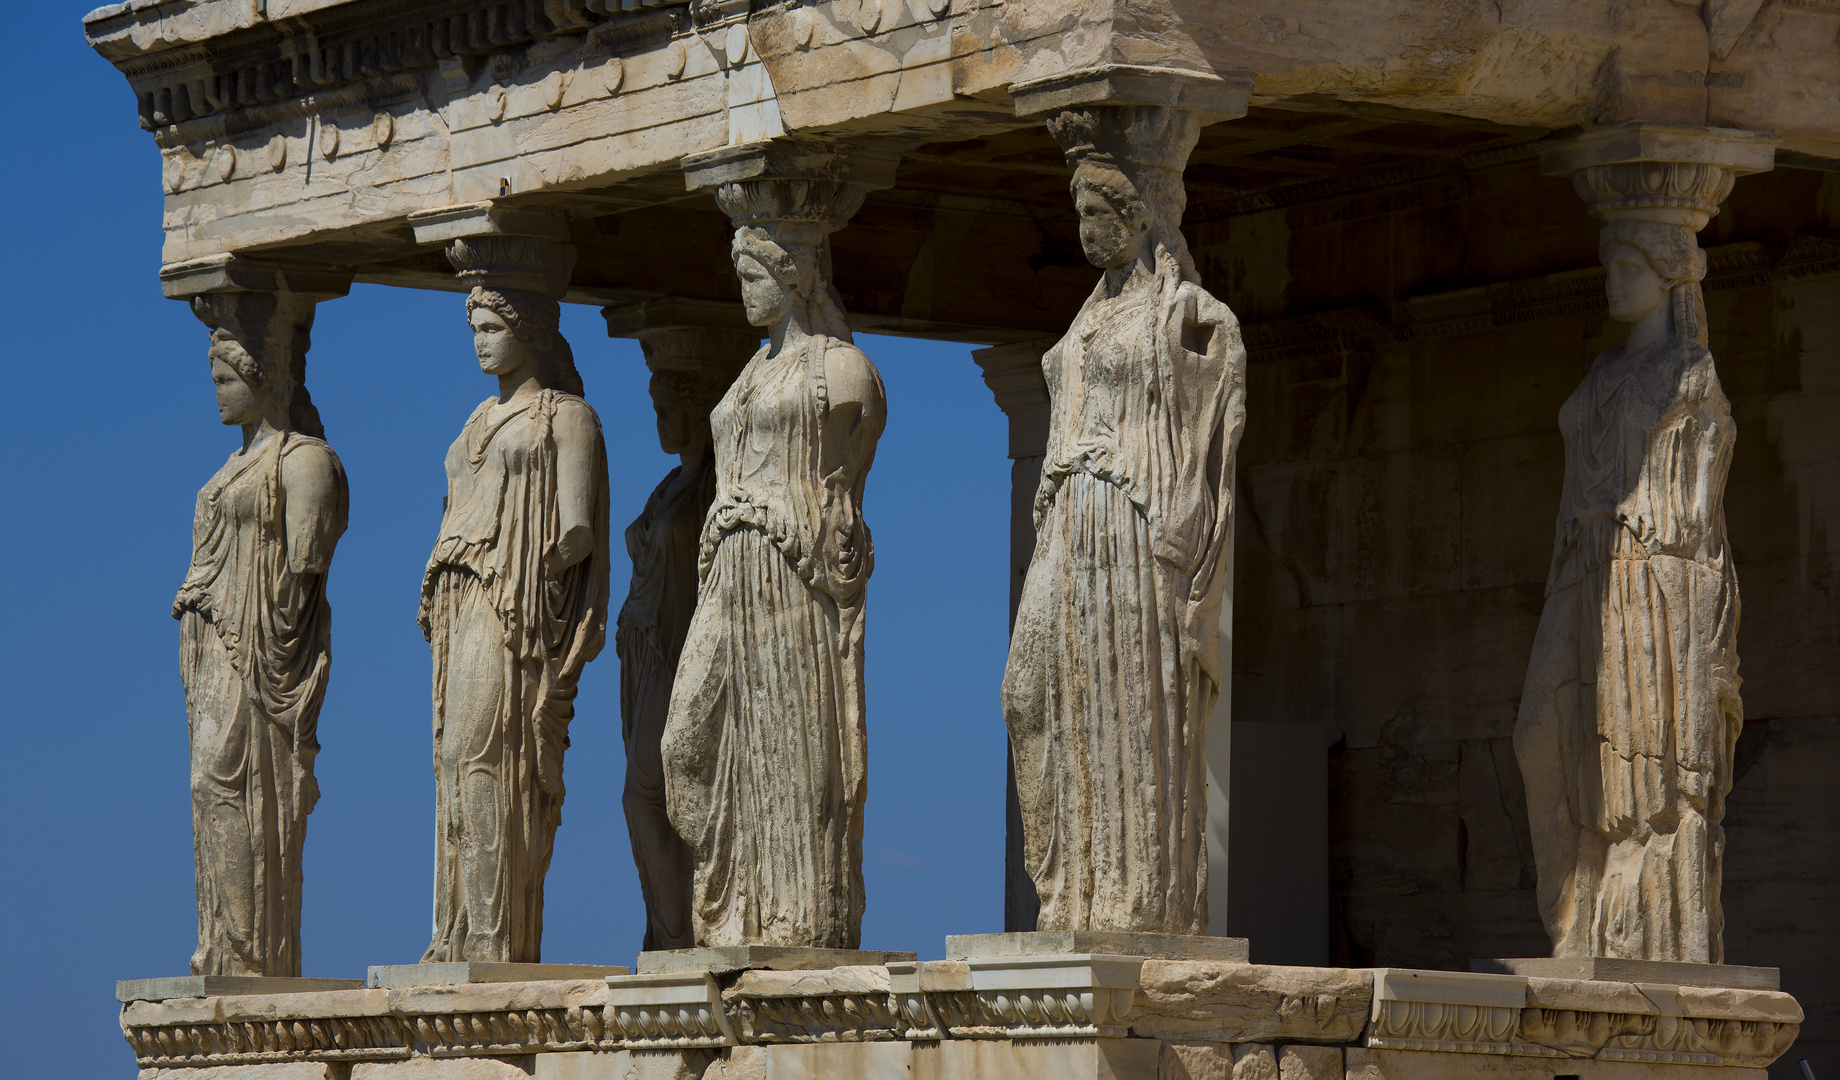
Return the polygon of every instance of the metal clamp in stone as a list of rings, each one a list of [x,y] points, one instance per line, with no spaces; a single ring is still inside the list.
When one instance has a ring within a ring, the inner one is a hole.
[[[722,995],[723,1006],[743,1043],[801,1043],[887,1041],[902,1038],[905,1028],[897,1014],[891,991],[889,968],[880,966],[850,966],[819,970],[746,970]]]
[[[949,1037],[1029,1039],[1127,1036],[1144,958],[1133,956],[1079,955],[972,958],[962,962],[963,974],[956,987],[945,970],[936,974],[938,989],[923,993],[932,1016]],[[911,1003],[915,991],[897,994],[911,1030],[919,1030]]]
[[[724,1008],[721,992],[713,975],[706,971],[678,973],[642,974],[609,977],[606,1013],[610,1039],[617,1037],[626,1049],[662,1049],[720,1048],[739,1044]]]

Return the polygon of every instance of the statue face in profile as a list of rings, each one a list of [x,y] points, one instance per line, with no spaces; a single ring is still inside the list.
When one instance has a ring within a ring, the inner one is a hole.
[[[473,310],[469,320],[474,333],[474,343],[482,372],[492,375],[509,374],[538,359],[529,343],[519,338],[498,314],[481,305]]]
[[[256,422],[262,417],[264,411],[262,398],[244,379],[233,362],[242,347],[234,342],[222,342],[212,347],[210,361],[218,409],[222,423],[231,426],[238,426]]]
[[[741,283],[743,302],[747,319],[751,325],[770,326],[779,322],[787,313],[789,302],[787,289],[762,262],[750,255],[740,254],[735,257],[736,271]]]
[[[1643,252],[1628,244],[1612,243],[1606,245],[1602,253],[1606,272],[1606,294],[1609,316],[1618,321],[1628,323],[1639,322],[1667,302],[1668,288]]]
[[[1142,250],[1149,230],[1148,214],[1125,178],[1120,173],[1083,164],[1076,175],[1073,187],[1075,207],[1080,219],[1079,234],[1084,253],[1092,264],[1103,269],[1111,269],[1126,264]]]

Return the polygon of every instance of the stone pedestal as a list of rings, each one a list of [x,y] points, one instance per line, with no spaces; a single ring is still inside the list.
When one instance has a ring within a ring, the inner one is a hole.
[[[1073,930],[947,936],[947,956],[952,959],[1043,956],[1069,954],[1104,954],[1170,960],[1209,960],[1227,962],[1246,962],[1249,956],[1248,941],[1244,938],[1191,935]]]
[[[1471,971],[1481,973],[1510,974],[1538,978],[1649,984],[1670,984],[1694,987],[1776,991],[1780,989],[1780,968],[1668,961],[1649,961],[1599,957],[1577,958],[1537,958],[1476,959],[1471,961]]]
[[[630,967],[568,964],[467,962],[436,962],[404,965],[369,966],[365,986],[388,989],[424,986],[445,986],[478,983],[499,983],[597,979],[630,974]]]
[[[710,972],[718,976],[755,969],[791,971],[877,965],[900,961],[913,961],[917,954],[909,952],[850,950],[755,945],[699,948],[643,952],[638,955],[637,972],[643,974]]]
[[[116,1000],[120,1002],[151,1001],[236,995],[290,994],[361,988],[365,983],[361,980],[251,976],[190,975],[169,977],[125,980],[117,981]]]

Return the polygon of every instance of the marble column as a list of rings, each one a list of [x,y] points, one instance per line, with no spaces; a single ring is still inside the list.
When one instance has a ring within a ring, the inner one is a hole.
[[[703,526],[716,489],[709,414],[758,348],[762,332],[748,324],[739,305],[720,305],[669,298],[603,308],[610,335],[637,338],[651,373],[650,388],[661,448],[681,461],[659,483],[624,536],[632,567],[630,587],[617,619],[616,646],[621,666],[620,711],[626,762],[623,804],[646,912],[643,951],[691,948],[695,943],[691,915],[694,857],[669,821],[661,746],[675,676],[697,600],[699,551]]]
[[[1010,619],[1012,628],[1035,543],[1033,508],[1046,446],[1050,400],[1042,372],[1042,355],[1053,342],[1047,339],[1003,344],[974,351],[973,356],[1008,423],[1008,454],[1012,461],[1012,485],[1010,523]],[[1035,928],[1040,902],[1024,862],[1023,828],[1015,778],[1013,753],[1009,754],[1006,785],[1004,931],[1031,931]]]
[[[1244,421],[1244,352],[1235,316],[1203,288],[1179,225],[1186,202],[1183,171],[1204,122],[1244,113],[1249,85],[1202,74],[1111,66],[1012,86],[1019,117],[1043,117],[1074,170],[1072,190],[1084,253],[1102,274],[1070,330],[1042,358],[1051,403],[1041,481],[1034,500],[1035,549],[1017,609],[1002,696],[1013,756],[1027,867],[1040,899],[1038,929],[1203,935],[1209,931],[1206,738],[1223,680],[1219,624],[1231,533],[1234,454]]]
[[[437,814],[433,934],[423,962],[537,963],[541,959],[543,887],[564,802],[563,766],[578,679],[604,644],[609,594],[608,479],[603,437],[560,327],[558,299],[567,290],[573,257],[563,221],[478,204],[412,217],[418,242],[442,243],[460,281],[471,288],[465,304],[479,370],[496,378],[496,391],[475,409],[446,456],[447,492],[444,514],[423,582],[419,621],[431,647]]]
[[[1737,433],[1714,363],[1701,288],[1707,261],[1696,239],[1740,175],[1771,168],[1775,139],[1762,133],[1631,122],[1586,134],[1542,153],[1543,172],[1568,176],[1599,222],[1609,316],[1629,326],[1625,344],[1599,355],[1558,415],[1567,462],[1546,597],[1522,696],[1514,741],[1525,784],[1538,876],[1538,902],[1556,956],[1722,963],[1722,821],[1743,714],[1736,648],[1738,584],[1724,526],[1723,493]]]
[[[195,509],[192,563],[171,609],[180,626],[181,670],[188,714],[199,941],[190,965],[192,975],[296,978],[301,972],[302,861],[307,819],[319,796],[314,775],[317,721],[330,673],[331,612],[324,591],[334,549],[347,524],[346,478],[305,387],[305,363],[316,304],[346,293],[352,274],[223,255],[165,267],[160,275],[166,296],[186,301],[210,330],[209,363],[220,421],[241,428],[241,444],[199,493]]]
[[[863,682],[864,614],[874,552],[863,506],[869,471],[886,412],[885,394],[875,366],[855,346],[832,276],[829,236],[859,208],[867,188],[892,183],[892,163],[819,140],[788,140],[703,154],[684,163],[690,187],[710,191],[735,225],[732,253],[748,319],[768,336],[711,417],[716,494],[701,539],[699,599],[677,671],[661,746],[670,820],[694,854],[692,917],[696,945],[857,948],[864,902],[861,865],[867,758]]]

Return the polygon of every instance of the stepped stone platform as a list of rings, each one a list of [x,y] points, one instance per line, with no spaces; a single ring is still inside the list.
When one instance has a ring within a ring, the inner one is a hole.
[[[1226,960],[1084,954],[997,955],[782,969],[760,967],[658,971],[593,978],[481,981],[284,993],[230,993],[127,1002],[121,1025],[147,1080],[1090,1080],[1433,1080],[1455,1079],[1754,1080],[1795,1041],[1804,1014],[1792,996],[1767,988],[1503,973],[1285,967]]]

